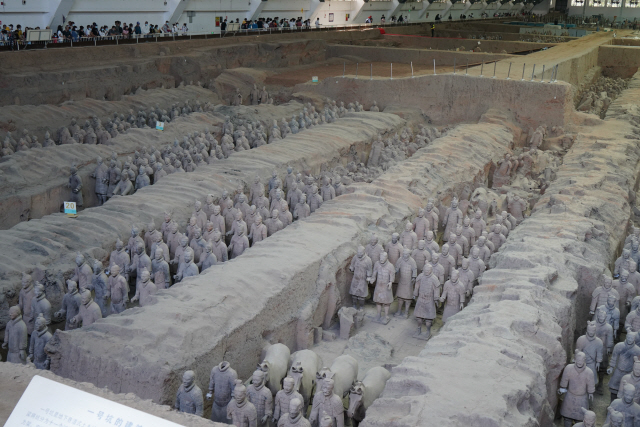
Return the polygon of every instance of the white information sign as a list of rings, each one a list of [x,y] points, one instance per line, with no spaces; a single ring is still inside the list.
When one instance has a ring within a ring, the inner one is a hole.
[[[129,407],[45,378],[40,376],[34,376],[6,423],[4,427],[44,427],[48,426],[67,427],[179,427],[180,425]]]
[[[70,214],[74,215],[77,214],[76,207],[76,203],[74,202],[63,202],[64,204],[64,211],[66,214]]]

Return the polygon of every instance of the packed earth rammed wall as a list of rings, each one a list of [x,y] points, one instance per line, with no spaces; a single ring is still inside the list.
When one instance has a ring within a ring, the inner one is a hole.
[[[318,174],[321,169],[346,164],[347,154],[353,145],[359,153],[367,154],[372,139],[377,133],[398,128],[404,121],[397,116],[383,113],[354,113],[331,124],[316,127],[286,138],[281,141],[250,150],[231,154],[230,158],[210,165],[203,165],[191,173],[172,174],[156,184],[144,188],[130,196],[113,198],[104,205],[83,211],[77,219],[69,219],[65,214],[52,214],[37,220],[20,223],[8,230],[0,231],[0,257],[4,260],[0,269],[0,314],[6,322],[8,308],[16,302],[5,296],[5,290],[11,289],[18,292],[21,274],[26,271],[45,285],[47,296],[56,311],[64,294],[62,283],[73,275],[74,261],[77,252],[81,252],[90,259],[106,260],[118,238],[126,240],[133,225],[143,228],[153,219],[158,226],[163,221],[165,212],[172,212],[174,221],[184,225],[192,213],[195,200],[204,200],[209,193],[219,197],[224,189],[232,193],[240,185],[248,188],[258,174],[265,183],[273,170],[285,171],[288,166]]]
[[[389,80],[363,78],[359,79],[338,77],[325,79],[319,85],[305,84],[297,85],[294,91],[300,94],[313,93],[341,101],[347,101],[358,97],[363,105],[370,105],[376,100],[381,110],[390,105],[421,109],[424,116],[434,124],[439,125],[462,122],[476,122],[488,109],[495,108],[513,114],[517,122],[528,128],[534,128],[542,124],[549,126],[563,125],[571,110],[571,86],[563,83],[553,84],[543,84],[535,82],[485,78],[460,74],[456,75],[448,74],[431,75]]]
[[[28,130],[30,135],[36,135],[40,143],[44,141],[45,132],[49,131],[52,138],[61,126],[68,126],[73,118],[77,119],[78,125],[82,127],[86,119],[91,121],[93,116],[100,118],[102,122],[113,118],[114,113],[122,114],[126,118],[132,109],[136,117],[139,110],[147,111],[152,107],[158,106],[169,113],[173,104],[183,105],[188,100],[192,106],[197,100],[202,104],[208,101],[213,104],[219,104],[220,100],[218,95],[210,89],[201,87],[194,83],[193,85],[184,85],[176,88],[162,89],[139,90],[134,93],[122,96],[118,101],[110,101],[87,98],[75,101],[68,101],[58,105],[44,104],[36,106],[32,105],[16,105],[4,106],[0,111],[0,129],[11,132],[14,136],[19,136],[24,129]]]
[[[161,151],[175,140],[182,142],[185,135],[190,134],[194,131],[203,132],[207,129],[219,139],[221,132],[220,126],[224,121],[224,113],[229,111],[227,107],[218,107],[207,113],[194,113],[179,117],[167,124],[162,132],[152,128],[144,129],[132,129],[109,140],[109,145],[70,144],[20,151],[9,156],[0,165],[0,228],[7,229],[22,221],[41,218],[46,215],[59,212],[63,201],[69,197],[70,191],[67,186],[71,168],[74,164],[83,183],[84,208],[98,205],[95,193],[95,180],[91,177],[96,167],[96,157],[101,156],[107,166],[113,152],[117,154],[119,161],[123,164],[144,146],[148,150]],[[299,103],[293,102],[278,106],[270,105],[257,106],[252,109],[242,107],[236,110],[254,114],[258,113],[265,123],[297,113],[304,107]],[[197,93],[203,95],[211,92],[206,89],[189,87],[184,93]],[[181,89],[173,89],[179,93]],[[84,124],[84,120],[78,124]]]
[[[559,377],[573,348],[574,332],[585,331],[591,293],[600,282],[625,237],[630,215],[629,193],[636,190],[640,168],[640,151],[637,138],[629,138],[631,127],[629,117],[604,120],[576,117],[593,126],[580,128],[576,142],[566,155],[555,180],[533,209],[530,217],[511,233],[506,242],[490,260],[491,268],[482,277],[469,306],[450,320],[417,357],[408,357],[394,371],[381,398],[370,408],[363,426],[458,426],[503,426],[552,425],[558,400],[557,393]],[[638,96],[640,76],[636,75],[625,100],[621,97],[611,105],[615,111],[628,110],[629,96]]]
[[[262,348],[269,343],[282,342],[295,351],[313,345],[313,329],[331,319],[342,301],[346,301],[349,284],[347,267],[359,244],[364,244],[374,232],[384,240],[400,229],[426,202],[427,196],[446,197],[465,185],[473,186],[484,185],[492,163],[500,158],[513,142],[514,135],[510,117],[496,112],[494,122],[458,126],[399,165],[393,167],[370,184],[355,184],[355,191],[327,202],[312,216],[296,223],[249,249],[240,258],[213,267],[202,274],[157,294],[157,304],[126,311],[123,315],[110,317],[87,328],[71,332],[57,332],[47,350],[52,355],[52,371],[65,377],[83,379],[118,392],[129,392],[162,403],[169,402],[178,386],[181,373],[186,369],[193,369],[201,384],[205,383],[210,367],[224,359],[230,361],[241,377],[247,377],[254,370]],[[443,160],[455,157],[468,159],[462,164]],[[494,123],[503,119],[504,125]]]
[[[366,62],[371,62],[404,63],[411,62],[416,64],[422,64],[431,65],[435,62],[437,66],[453,66],[456,62],[460,70],[467,60],[471,64],[479,64],[481,61],[490,62],[510,59],[511,55],[500,53],[466,52],[444,52],[440,50],[430,50],[415,48],[398,48],[331,44],[327,46],[327,57],[339,57],[348,56],[357,58],[361,58],[366,61],[362,71],[366,76]]]
[[[145,89],[177,87],[181,83],[198,82],[207,83],[221,74],[222,70],[241,67],[255,67],[276,68],[308,64],[324,60],[326,43],[322,40],[302,40],[282,35],[284,41],[255,39],[217,42],[212,40],[206,41],[188,41],[172,43],[146,43],[120,48],[113,46],[27,52],[27,56],[8,57],[6,65],[13,63],[14,72],[5,76],[0,87],[0,105],[23,105],[56,104],[71,100],[82,100],[86,98],[105,99],[113,101],[120,99],[122,95],[133,93],[140,87]],[[41,71],[39,67],[40,61],[59,64],[78,63],[84,66],[70,68],[66,67],[56,70]],[[358,32],[361,37],[380,36],[371,32]],[[114,55],[108,65],[104,63],[104,56]],[[5,51],[0,57],[8,56]]]

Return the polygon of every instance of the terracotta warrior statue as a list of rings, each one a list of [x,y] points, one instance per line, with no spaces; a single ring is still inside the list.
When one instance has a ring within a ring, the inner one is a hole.
[[[303,401],[301,397],[295,397],[290,400],[284,410],[288,410],[288,413],[283,413],[283,415],[278,423],[278,427],[311,427],[311,423],[303,417]],[[333,419],[329,416],[329,426],[332,426]]]
[[[251,105],[258,105],[259,103],[260,96],[260,92],[255,83],[252,88],[249,95]]]
[[[151,244],[150,257],[152,260],[152,270],[153,268],[153,260],[156,259],[156,253],[158,250],[162,250],[162,255],[164,260],[168,263],[171,261],[170,256],[170,252],[169,248],[166,243],[164,243],[161,232],[155,236],[155,241]]]
[[[231,240],[230,244],[228,248],[229,255],[229,259],[235,258],[241,255],[244,251],[250,247],[250,245],[247,237],[245,234],[245,227],[238,227],[233,236]],[[278,211],[274,211],[275,214]]]
[[[213,251],[213,247],[210,241],[205,244],[205,250],[202,254],[199,262],[197,265],[200,272],[202,272],[212,266],[217,264],[217,259],[215,255],[212,251]]]
[[[81,178],[77,174],[77,168],[75,165],[71,167],[69,181],[67,187],[71,189],[71,193],[68,201],[75,202],[78,209],[83,207],[82,182]]]
[[[471,221],[467,215],[463,220],[463,225],[460,234],[465,237],[468,243],[467,248],[465,252],[465,256],[469,256],[469,249],[475,245],[476,239],[479,235],[476,234],[475,229],[471,225]]]
[[[482,210],[478,209],[475,211],[474,218],[470,220],[470,224],[473,229],[475,233],[476,238],[479,238],[482,234],[482,232],[486,230],[486,223],[484,219]]]
[[[636,357],[635,356],[632,372],[623,376],[621,380],[621,384],[629,384],[635,387],[635,392],[633,400],[636,404],[640,404],[640,358]],[[623,398],[623,389],[618,391],[617,399]]]
[[[95,301],[101,309],[102,317],[106,317],[110,314],[108,308],[108,299],[107,294],[108,278],[104,272],[102,262],[94,260],[93,273],[91,285],[88,289],[93,290],[95,294]]]
[[[50,302],[46,298],[44,286],[37,282],[34,286],[35,296],[31,301],[31,314],[36,318],[42,315],[46,321],[47,327],[51,322],[52,311]]]
[[[413,222],[413,231],[416,233],[418,241],[420,240],[424,240],[427,231],[431,229],[430,222],[429,224],[429,219],[425,216],[425,212],[423,208],[420,208],[416,217]]]
[[[599,367],[598,372],[598,376],[597,387],[599,394],[602,394],[603,380],[609,361],[609,357],[612,352],[614,344],[614,332],[612,327],[606,320],[606,310],[601,307],[597,309],[595,318],[596,332],[596,336],[602,341],[604,348],[602,362]]]
[[[310,207],[307,203],[306,196],[304,193],[301,193],[299,201],[294,208],[293,217],[295,219],[301,219],[305,218],[309,216],[311,212]]]
[[[617,411],[610,407],[607,407],[607,421],[602,427],[625,427],[625,417],[623,413]]]
[[[610,404],[611,409],[623,414],[625,423],[625,425],[633,425],[638,424],[640,417],[640,405],[634,401],[636,393],[636,387],[629,383],[621,384],[621,395]],[[606,421],[609,421],[609,415]]]
[[[259,425],[264,425],[272,418],[273,412],[273,396],[269,388],[265,386],[265,373],[260,368],[253,372],[252,383],[247,388],[248,401],[252,403],[256,410],[257,418]]]
[[[231,105],[238,106],[242,105],[242,95],[239,88],[236,88],[236,91],[231,101]]]
[[[270,236],[283,229],[284,227],[282,222],[279,218],[279,211],[276,209],[274,209],[271,214],[271,218],[267,219],[265,223],[267,230],[267,236]]]
[[[484,261],[480,257],[480,249],[475,246],[470,251],[471,255],[469,259],[469,268],[473,272],[475,279],[476,284],[477,280],[480,276],[486,269]],[[475,282],[474,285],[475,287]]]
[[[486,237],[481,235],[478,239],[475,246],[472,249],[472,254],[474,249],[478,250],[479,259],[483,262],[486,267],[490,259],[492,253],[490,249],[486,244]]]
[[[222,238],[221,232],[215,229],[214,233],[212,243],[211,241],[212,247],[212,253],[215,255],[218,262],[226,262],[228,259],[228,250],[227,246]]]
[[[424,240],[419,240],[418,243],[417,248],[411,252],[411,258],[413,258],[416,263],[417,270],[422,271],[424,267],[425,263],[430,262],[431,260],[431,253],[426,249],[426,245]]]
[[[619,303],[620,317],[620,322],[624,324],[633,300],[636,296],[636,290],[629,282],[629,273],[626,269],[622,269],[619,278],[612,281],[612,287],[618,292],[620,299]]]
[[[27,327],[22,318],[22,313],[19,306],[12,306],[9,310],[9,322],[5,325],[4,340],[2,346],[3,349],[8,350],[6,362],[26,364],[27,358],[28,336]]]
[[[417,266],[415,261],[410,257],[411,251],[409,248],[405,247],[402,256],[396,263],[395,268],[395,272],[398,277],[398,285],[396,295],[398,299],[398,308],[394,316],[398,317],[402,315],[402,307],[404,303],[405,309],[404,317],[408,319],[410,306],[414,295],[414,286],[417,275]],[[406,226],[410,226],[409,222]]]
[[[190,247],[186,249],[183,256],[184,260],[184,263],[180,265],[179,269],[177,273],[174,277],[175,282],[179,282],[183,279],[187,277],[194,276],[198,276],[199,272],[197,265],[193,261],[193,252]]]
[[[136,254],[133,259],[129,269],[129,273],[135,272],[136,280],[136,285],[140,285],[143,270],[151,271],[151,259],[146,253],[144,249],[144,244],[141,240],[135,242],[136,246]]]
[[[357,309],[359,303],[361,311],[364,307],[364,302],[368,294],[368,286],[367,282],[371,277],[373,270],[373,264],[371,259],[366,255],[364,246],[358,246],[356,255],[352,259],[349,269],[353,274],[349,293],[352,297],[353,307]]]
[[[45,351],[45,347],[53,335],[49,332],[47,322],[43,316],[39,315],[35,322],[35,330],[30,339],[29,354],[29,358],[34,364],[37,369],[49,370],[50,356]]]
[[[128,288],[126,280],[124,276],[120,274],[121,270],[120,265],[114,264],[110,269],[110,275],[108,281],[107,297],[111,299],[110,314],[115,314],[120,313],[125,310],[126,306],[125,306],[128,299]]]
[[[274,401],[274,410],[272,422],[277,425],[279,420],[284,417],[282,424],[292,426],[303,425],[305,424],[294,424],[300,420],[303,420],[308,422],[302,415],[303,396],[294,389],[295,381],[291,376],[286,376],[283,381],[283,388],[277,392]],[[300,409],[295,408],[298,411],[292,414],[290,403],[297,399]],[[286,416],[288,410],[291,418],[287,419]]]
[[[388,242],[385,248],[385,252],[387,253],[389,262],[394,266],[402,254],[404,249],[402,245],[399,241],[399,233],[393,233],[391,242]]]
[[[78,314],[81,302],[81,298],[78,292],[76,281],[67,280],[66,284],[67,286],[67,292],[64,297],[62,303],[60,310],[54,314],[54,318],[58,321],[65,319],[65,330],[71,330],[76,328],[76,325],[69,321]]]
[[[455,237],[455,242],[461,246],[462,250],[461,256],[468,257],[470,248],[469,241],[463,234],[463,226],[459,225],[456,228],[455,234],[456,238]],[[468,231],[474,232],[469,226]],[[467,217],[464,218],[468,221]],[[463,222],[464,225],[464,219]]]
[[[129,170],[123,170],[121,174],[120,180],[117,184],[113,191],[113,195],[120,195],[124,196],[132,194],[134,191],[134,185],[132,181],[134,177],[133,171]]]
[[[622,254],[615,262],[614,275],[619,275],[623,268],[630,272],[633,271],[637,271],[637,266],[635,262],[631,257],[631,251],[628,249],[623,249]]]
[[[440,253],[434,253],[432,256],[431,264],[434,276],[438,279],[441,289],[445,282],[445,273],[444,268],[439,261],[440,257]]]
[[[440,247],[434,238],[434,232],[430,230],[426,232],[425,237],[425,247],[430,253],[433,259],[434,255],[434,254],[438,255],[440,251]]]
[[[451,206],[446,210],[445,215],[443,220],[444,234],[443,240],[448,239],[451,233],[454,233],[457,225],[462,225],[463,216],[462,212],[458,207],[458,199],[454,197],[451,202]]]
[[[323,178],[323,185],[320,190],[322,199],[323,201],[327,201],[331,200],[336,197],[335,189],[331,183],[330,177],[326,176],[324,177]]]
[[[594,375],[590,368],[586,364],[586,358],[584,353],[576,350],[575,357],[575,363],[567,365],[564,370],[560,383],[558,394],[565,395],[560,412],[564,419],[564,423],[565,427],[571,427],[573,420],[577,421],[583,419],[583,414],[580,408],[588,408],[590,403],[593,402],[593,394],[595,390]]]
[[[417,246],[418,238],[417,234],[413,230],[413,224],[408,221],[405,225],[405,229],[400,236],[399,240],[401,245],[405,248],[411,250],[415,249]]]
[[[165,258],[164,248],[158,247],[155,250],[154,258],[151,263],[152,270],[153,282],[157,288],[162,289],[168,289],[171,285],[170,281],[171,277],[169,265]]]
[[[430,228],[436,235],[439,229],[439,211],[437,207],[435,207],[435,201],[433,198],[429,198],[427,204],[425,208],[425,216],[428,218],[431,228]]]
[[[178,411],[196,415],[202,417],[204,402],[201,389],[195,384],[195,373],[189,370],[184,372],[182,379],[182,383],[178,390],[174,407]]]
[[[322,390],[316,393],[313,399],[312,409],[309,420],[313,426],[317,424],[320,418],[324,416],[323,413],[326,413],[333,421],[333,427],[344,427],[344,408],[342,403],[342,399],[333,393],[334,384],[334,380],[330,378],[323,381]]]
[[[596,416],[595,412],[588,410],[585,408],[581,408],[582,411],[584,415],[583,418],[583,422],[574,424],[574,427],[596,427]]]
[[[384,252],[380,254],[379,261],[375,263],[371,277],[368,279],[369,283],[375,283],[373,299],[377,306],[377,314],[376,321],[382,323],[387,324],[390,320],[388,313],[390,305],[393,301],[392,285],[395,279],[395,267],[389,262],[387,253]],[[382,320],[381,313],[383,306],[384,308],[385,318]]]
[[[83,327],[89,326],[98,320],[102,318],[102,316],[100,308],[93,300],[91,293],[88,289],[84,289],[81,293],[81,305],[78,313],[75,317],[71,319],[71,322],[77,325],[81,323]]]
[[[98,156],[97,160],[97,164],[96,168],[91,177],[95,179],[95,191],[98,201],[98,205],[100,206],[106,202],[107,198],[107,194],[109,186],[109,169],[104,163],[102,158]]]
[[[267,234],[268,234],[266,225],[263,225],[262,218],[259,214],[255,216],[254,224],[251,225],[251,229],[248,238],[252,242],[252,246],[261,241],[267,238]]]
[[[597,386],[599,381],[598,376],[598,372],[603,359],[604,345],[600,338],[597,337],[596,332],[596,322],[592,321],[588,321],[587,324],[586,334],[579,337],[576,343],[576,350],[582,351],[585,354],[587,366],[593,371],[594,377],[594,382]]]
[[[452,268],[455,268],[461,265],[461,261],[463,256],[463,252],[462,245],[457,241],[458,236],[454,233],[451,233],[448,240],[447,244],[449,248],[449,254],[451,255],[455,262]]]
[[[624,341],[620,342],[615,345],[609,361],[609,366],[607,370],[607,374],[612,375],[609,381],[609,387],[611,394],[611,402],[616,398],[619,390],[622,377],[632,371],[635,357],[640,357],[640,349],[635,342],[637,333],[628,330]]]
[[[443,266],[444,272],[444,279],[445,281],[449,280],[450,275],[453,270],[456,266],[456,262],[454,258],[449,253],[449,245],[445,243],[442,247],[442,251],[438,259],[438,263]]]
[[[607,276],[604,276],[604,281],[602,286],[598,286],[593,292],[592,297],[590,308],[590,314],[593,315],[595,314],[595,309],[600,306],[605,304],[609,295],[614,295],[617,301],[621,298],[618,293],[613,287],[613,282],[611,278]]]
[[[614,334],[614,338],[617,338],[617,333],[619,329],[620,323],[620,313],[618,308],[618,301],[615,295],[608,295],[607,302],[603,305],[598,307],[598,309],[604,309],[606,316],[606,320],[613,328]],[[637,316],[638,309],[633,312],[627,316],[628,327],[624,329],[630,330],[631,325],[633,320],[632,319]]]
[[[383,247],[379,242],[378,238],[374,233],[371,237],[369,242],[365,248],[365,253],[371,260],[374,265],[380,258],[380,254],[385,252]]]
[[[492,242],[494,245],[496,253],[501,246],[505,243],[506,239],[504,235],[500,231],[501,225],[497,223],[493,225],[492,230],[488,235],[487,240]]]
[[[443,292],[440,301],[445,303],[443,315],[443,323],[447,321],[449,317],[457,313],[463,309],[465,298],[465,289],[459,280],[459,273],[456,269],[451,271],[450,279],[445,282]]]
[[[465,297],[468,298],[472,295],[475,283],[476,277],[473,272],[469,267],[470,266],[470,262],[469,258],[463,258],[461,267],[458,270],[459,276],[459,280],[465,291]]]
[[[241,380],[237,380],[233,393],[233,398],[227,406],[227,418],[231,420],[233,425],[237,427],[257,427],[257,412],[255,407],[247,398],[247,388],[243,385]]]
[[[438,278],[433,273],[432,265],[427,263],[424,267],[423,272],[417,277],[414,292],[414,298],[416,298],[416,304],[414,314],[418,322],[418,330],[414,337],[427,340],[431,337],[431,329],[433,321],[436,317],[436,305],[440,295],[440,284]],[[426,333],[422,334],[422,322],[426,327]]]
[[[86,261],[84,255],[77,253],[75,260],[76,266],[74,272],[74,276],[70,279],[77,283],[80,291],[81,291],[90,287],[93,277],[93,270]]]
[[[237,374],[235,370],[231,368],[229,362],[224,361],[214,367],[211,371],[208,392],[206,395],[207,400],[213,399],[211,421],[229,424],[230,420],[227,417],[227,405],[231,402],[233,391],[237,378]]]
[[[36,296],[31,275],[23,274],[22,279],[22,287],[19,294],[18,306],[20,309],[21,315],[21,319],[26,324],[28,333],[31,334],[35,327],[35,316],[32,312],[32,301]]]

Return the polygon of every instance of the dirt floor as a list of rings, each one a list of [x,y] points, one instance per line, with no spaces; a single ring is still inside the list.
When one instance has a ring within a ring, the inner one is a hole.
[[[390,78],[393,72],[393,78],[404,78],[412,76],[411,64],[399,63],[394,64],[378,62],[357,64],[350,62],[339,63],[341,64],[326,62],[322,64],[315,64],[310,66],[291,68],[286,71],[269,76],[264,82],[269,85],[292,86],[302,83],[310,82],[313,76],[317,76],[321,82],[324,78],[342,76],[355,77],[357,71],[357,78],[368,79],[372,77],[376,79]],[[413,75],[418,76],[430,74],[434,72],[433,66],[417,65],[413,65]],[[436,73],[445,73],[453,71],[453,67],[436,66]]]
[[[612,36],[606,32],[593,37],[574,41],[570,44],[563,43],[546,50],[524,56],[517,56],[507,60],[482,64],[482,63],[469,64],[467,69],[467,62],[456,65],[456,73],[477,76],[494,77],[504,79],[509,78],[515,80],[531,80],[548,82],[552,77],[554,66],[568,58],[584,55],[588,51],[607,43]],[[350,60],[344,60],[340,58],[334,58],[323,63],[294,67],[290,67],[286,70],[267,77],[265,83],[269,85],[290,86],[311,81],[313,76],[317,76],[320,81],[328,77],[344,76],[351,77],[356,77],[356,63]],[[387,62],[365,62],[357,64],[357,76],[362,79],[391,77],[391,64]],[[404,78],[412,75],[410,63],[393,63],[393,78]],[[413,75],[418,76],[434,74],[433,65],[421,65],[413,64]],[[558,80],[564,80],[574,84],[579,83],[573,75],[566,73],[561,69],[556,76]],[[436,64],[435,74],[450,73],[454,72],[454,67],[450,66],[443,67]]]
[[[367,370],[376,366],[382,366],[389,369],[399,364],[405,357],[418,355],[423,350],[426,342],[412,337],[417,330],[417,323],[413,313],[413,304],[408,319],[401,317],[392,317],[397,309],[397,300],[390,307],[391,321],[386,325],[374,322],[373,319],[376,315],[376,305],[372,302],[365,304],[365,311],[364,324],[352,334],[351,340],[343,340],[339,338],[339,324],[335,325],[330,331],[336,334],[338,338],[334,341],[323,341],[312,348],[322,359],[325,366],[330,366],[335,358],[343,354],[353,355],[359,363],[359,371],[358,378],[362,379]],[[354,343],[354,337],[361,334],[375,334],[378,344],[381,340],[389,345],[380,346],[381,351],[366,352],[366,358],[358,351],[361,348]],[[440,312],[435,320],[431,331],[433,336],[437,335],[442,326],[442,315]],[[391,358],[382,348],[391,349]]]

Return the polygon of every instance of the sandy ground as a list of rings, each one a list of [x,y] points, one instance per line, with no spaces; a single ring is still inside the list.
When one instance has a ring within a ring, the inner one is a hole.
[[[328,62],[323,64],[317,64],[312,66],[295,68],[268,77],[265,82],[269,85],[278,85],[287,87],[302,83],[310,82],[313,76],[317,76],[320,82],[325,78],[341,76],[356,77],[356,64],[348,62],[337,64]],[[375,79],[391,78],[392,67],[390,63],[375,62],[371,63],[358,63],[357,78],[368,79],[372,77]],[[403,78],[410,77],[412,73],[410,64],[393,63],[393,78]],[[413,65],[413,72],[415,76],[429,74],[433,74],[433,67],[424,65]],[[436,66],[436,73],[453,72],[453,67]]]
[[[517,61],[500,61],[483,64],[470,64],[467,69],[467,63],[456,65],[455,74],[466,74],[470,76],[483,76],[492,79],[494,75],[501,79],[523,80],[530,81],[535,71],[535,81],[541,81],[541,77],[547,84],[552,77],[552,66],[545,67],[544,76],[541,75],[543,64],[536,64],[532,61],[528,63],[522,62],[517,57]],[[356,63],[336,64],[326,63],[317,65],[297,68],[269,76],[264,82],[268,85],[290,87],[297,84],[311,82],[313,76],[317,76],[319,81],[332,77],[342,77],[344,72],[345,77],[356,78]],[[374,62],[358,64],[357,79],[389,79],[391,75],[391,63]],[[412,76],[411,64],[393,63],[393,79],[408,78]],[[433,66],[419,65],[413,65],[413,76],[419,76],[430,75],[434,74]],[[454,73],[454,66],[436,66],[435,73],[439,74]]]
[[[359,379],[363,378],[367,370],[375,366],[383,366],[390,369],[400,363],[405,357],[417,355],[423,350],[426,342],[412,337],[417,330],[417,323],[413,314],[414,303],[410,311],[409,319],[392,317],[397,309],[397,300],[390,306],[390,313],[391,321],[386,325],[375,322],[371,318],[376,316],[376,307],[373,302],[365,303],[365,316],[363,326],[352,333],[352,337],[359,334],[366,333],[376,334],[394,348],[390,358],[382,357],[373,357],[367,360],[357,356],[359,364]],[[330,330],[335,333],[338,338],[334,341],[323,341],[312,348],[322,359],[324,366],[330,367],[335,358],[343,354],[352,354],[347,347],[350,341],[339,339],[339,323]],[[431,331],[433,336],[437,335],[443,324],[441,318],[441,309],[435,320]]]
[[[524,56],[517,56],[508,60],[503,60],[496,63],[488,63],[483,66],[476,64],[470,65],[467,71],[466,63],[456,65],[456,73],[477,76],[494,77],[504,79],[531,80],[535,73],[535,80],[547,82],[552,78],[553,66],[572,57],[584,55],[585,50],[594,49],[601,45],[607,45],[613,36],[609,33],[602,33],[593,37],[575,40],[570,43],[561,43],[552,48]],[[341,76],[356,77],[356,64],[350,61],[344,61],[339,58],[334,58],[328,61],[308,66],[294,67],[282,72],[271,75],[266,80],[266,84],[271,85],[292,86],[296,84],[308,82],[316,75],[321,82],[324,78]],[[391,64],[387,62],[358,63],[358,78],[391,78]],[[410,63],[393,63],[393,78],[400,78],[410,77],[412,73]],[[413,75],[417,76],[433,74],[435,69],[430,65],[413,65]],[[443,67],[436,64],[435,74],[451,73],[455,70],[450,66]],[[544,75],[541,74],[544,67]]]

